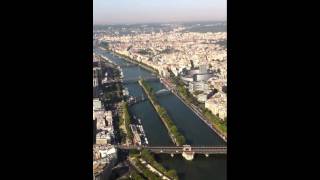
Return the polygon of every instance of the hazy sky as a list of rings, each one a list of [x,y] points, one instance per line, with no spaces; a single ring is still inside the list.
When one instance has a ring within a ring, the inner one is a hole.
[[[227,0],[93,0],[93,16],[94,24],[102,24],[125,23],[155,22],[185,21],[194,21],[201,20],[199,21],[214,20],[226,20],[227,8]]]

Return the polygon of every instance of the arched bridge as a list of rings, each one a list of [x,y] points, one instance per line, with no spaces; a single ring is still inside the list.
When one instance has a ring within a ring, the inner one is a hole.
[[[162,90],[158,90],[158,91],[154,93],[158,95],[162,94],[166,94],[170,92],[169,90],[165,89],[160,89]]]

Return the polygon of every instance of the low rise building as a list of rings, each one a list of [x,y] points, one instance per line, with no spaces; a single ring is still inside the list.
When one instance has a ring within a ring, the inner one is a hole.
[[[94,98],[93,101],[93,110],[101,110],[103,107],[102,102],[98,99],[100,98]]]
[[[110,144],[111,142],[112,137],[111,137],[110,133],[109,133],[105,131],[102,131],[96,134],[96,144],[100,144],[104,145],[106,144]]]
[[[201,93],[203,94],[199,94],[197,97],[197,100],[200,102],[205,102],[207,100],[208,96],[207,94]]]
[[[193,81],[195,82],[190,82],[188,88],[189,92],[193,93],[195,91],[205,91],[209,90],[209,88],[208,84],[204,81]]]
[[[94,153],[93,170],[94,178],[97,179],[108,179],[111,173],[112,169],[116,163],[117,161],[117,149],[112,145],[104,146],[106,145],[96,145],[93,147]]]
[[[219,92],[215,94],[209,99],[205,102],[205,108],[206,108],[223,120],[227,117],[227,101],[226,94]]]

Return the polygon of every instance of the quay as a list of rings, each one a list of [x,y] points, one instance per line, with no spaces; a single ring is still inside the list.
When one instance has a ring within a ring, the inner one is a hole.
[[[136,65],[138,65],[143,68],[154,73],[158,74],[158,72],[154,69],[151,67],[141,63],[126,56],[114,51],[110,51],[111,53],[117,56],[122,58],[128,62],[132,63]]]
[[[227,136],[224,135],[219,131],[215,128],[214,128],[212,124],[208,122],[208,121],[201,113],[201,112],[187,103],[175,90],[173,87],[170,87],[169,83],[168,83],[161,78],[160,80],[162,84],[164,84],[166,88],[172,92],[175,96],[191,110],[206,124],[210,127],[209,128],[213,130],[223,141],[227,143]]]

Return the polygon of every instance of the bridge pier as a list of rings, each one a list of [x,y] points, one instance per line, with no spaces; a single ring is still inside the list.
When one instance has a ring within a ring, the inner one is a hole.
[[[191,146],[189,145],[183,145],[183,149],[182,156],[187,160],[193,160],[195,152],[193,152]]]
[[[183,152],[182,155],[185,159],[189,161],[193,160],[194,156],[195,153],[193,152]]]

